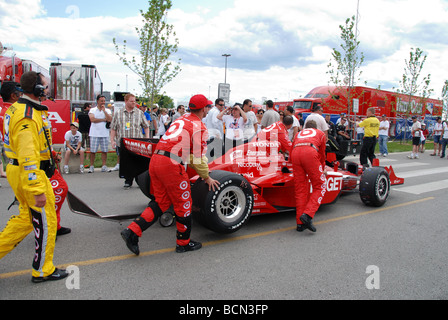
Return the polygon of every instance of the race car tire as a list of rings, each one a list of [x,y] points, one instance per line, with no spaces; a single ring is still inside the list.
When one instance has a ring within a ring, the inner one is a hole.
[[[385,204],[389,195],[390,191],[390,180],[388,172],[382,167],[372,167],[365,169],[360,178],[359,191],[361,199],[363,203],[369,206],[379,207]]]
[[[169,227],[174,225],[175,219],[175,215],[174,210],[172,205],[168,210],[163,213],[159,218],[159,224],[163,227]]]
[[[149,198],[153,199],[153,197],[150,193],[150,179],[149,170],[146,171],[137,176],[136,180],[139,187],[143,194],[147,196]]]
[[[210,172],[210,177],[216,180],[220,183],[219,189],[214,191],[208,191],[208,185],[200,178],[192,187],[192,196],[194,205],[198,210],[193,213],[193,218],[201,224],[213,231],[224,234],[232,233],[240,229],[248,220],[252,212],[253,204],[253,191],[249,182],[241,175],[231,172],[218,170]]]

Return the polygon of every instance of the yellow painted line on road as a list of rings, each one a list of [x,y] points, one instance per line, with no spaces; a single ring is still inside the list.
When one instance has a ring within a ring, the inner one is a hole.
[[[59,268],[63,268],[70,265],[81,266],[85,266],[131,259],[135,259],[141,257],[156,255],[175,251],[175,248],[169,248],[144,252],[137,256],[131,254],[90,260],[80,261],[57,266]],[[416,204],[436,199],[433,197],[426,198],[390,206],[362,212],[355,214],[319,221],[313,224],[318,225],[334,222],[345,220],[380,212]],[[292,227],[290,227],[252,234],[235,237],[203,243],[203,246],[212,246],[232,242],[256,238],[280,233],[296,229],[296,225]],[[20,271],[0,274],[0,279],[4,279],[31,274],[31,270],[22,270]]]

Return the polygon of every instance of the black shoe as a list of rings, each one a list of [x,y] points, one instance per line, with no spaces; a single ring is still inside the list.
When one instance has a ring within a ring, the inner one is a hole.
[[[32,282],[35,283],[39,283],[47,281],[54,281],[63,279],[67,277],[68,275],[67,271],[63,269],[58,269],[56,268],[54,272],[50,275],[46,277],[32,277]]]
[[[139,249],[138,245],[139,237],[131,230],[127,228],[121,232],[121,235],[127,246],[129,250],[135,254],[135,255],[139,255]]]
[[[312,223],[312,218],[306,214],[305,213],[301,215],[300,220],[303,223],[304,227],[308,229],[313,232],[316,232],[316,229]]]
[[[299,232],[304,232],[302,231],[306,230],[306,226],[302,224],[298,224],[297,227],[296,231],[297,230]]]
[[[71,233],[71,229],[70,228],[62,227],[58,230],[57,231],[57,236],[59,236]]]
[[[202,246],[203,245],[199,242],[195,242],[197,241],[190,240],[189,244],[184,246],[176,245],[176,252],[179,253],[183,253],[188,251],[192,251],[199,250]]]
[[[128,182],[126,181],[124,185],[124,189],[128,189],[132,187],[132,182]]]

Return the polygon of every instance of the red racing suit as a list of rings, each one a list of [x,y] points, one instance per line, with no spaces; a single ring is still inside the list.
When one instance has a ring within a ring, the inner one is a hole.
[[[322,131],[310,128],[300,131],[296,136],[293,143],[293,148],[291,156],[291,160],[293,167],[295,186],[296,208],[296,218],[297,224],[302,224],[299,218],[304,213],[313,218],[321,203],[326,191],[326,178],[324,173],[325,163],[325,158],[326,136]],[[310,182],[311,181],[312,191],[310,194]]]
[[[57,230],[61,229],[60,220],[61,222],[60,211],[62,206],[64,202],[68,192],[68,186],[66,182],[60,173],[59,169],[56,169],[54,174],[50,179],[51,186],[53,190],[53,192],[55,196],[55,207],[57,218]]]
[[[205,157],[208,135],[206,127],[199,117],[194,114],[188,114],[181,117],[172,123],[157,145],[150,162],[149,169],[151,180],[151,185],[155,198],[140,216],[127,227],[140,237],[144,231],[152,225],[159,216],[173,205],[176,216],[177,238],[177,245],[186,246],[190,241],[192,200],[191,195],[190,181],[183,163],[187,163],[196,170],[200,177],[204,179],[208,179],[208,169],[207,158]]]

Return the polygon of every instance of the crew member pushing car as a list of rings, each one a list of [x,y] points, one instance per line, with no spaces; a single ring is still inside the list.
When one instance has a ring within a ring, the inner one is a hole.
[[[293,167],[295,185],[296,205],[296,213],[297,231],[301,232],[306,229],[316,232],[314,225],[312,224],[312,220],[321,203],[326,191],[325,162],[325,158],[326,136],[322,131],[317,129],[316,122],[313,120],[306,122],[304,130],[300,131],[296,136],[293,143],[293,148],[291,156],[291,160]],[[311,182],[312,188],[312,192],[310,193],[309,179]]]
[[[282,121],[275,122],[275,123],[261,130],[257,135],[251,142],[262,141],[278,142],[278,146],[283,152],[287,152],[291,155],[292,144],[289,139],[289,135],[288,130],[293,126],[293,120],[292,116],[285,116]],[[271,150],[271,147],[267,148]]]
[[[202,121],[207,112],[205,107],[209,104],[208,99],[202,95],[195,95],[190,99],[189,106],[191,113],[185,115],[174,121],[160,140],[156,147],[150,162],[149,171],[155,201],[151,201],[143,213],[130,224],[121,234],[128,248],[135,254],[139,255],[138,239],[146,229],[150,227],[172,204],[176,215],[177,236],[176,251],[179,253],[201,249],[202,243],[190,240],[192,200],[191,196],[190,181],[183,163],[188,163],[208,185],[210,190],[216,190],[220,184],[209,176],[208,160],[205,156],[208,136],[207,130]]]

